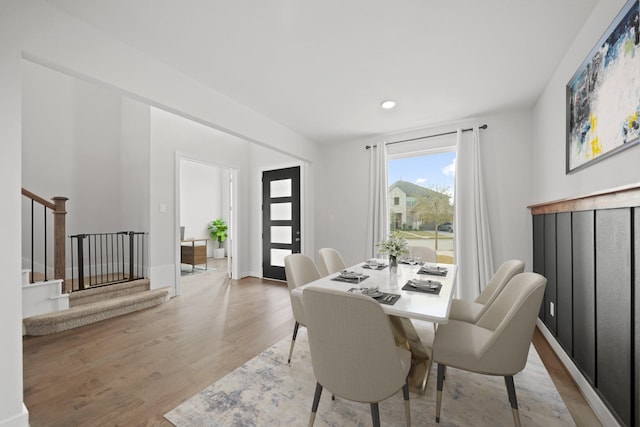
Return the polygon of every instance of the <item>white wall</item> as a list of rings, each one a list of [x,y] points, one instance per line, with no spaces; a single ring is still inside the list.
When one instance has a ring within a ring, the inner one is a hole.
[[[149,232],[149,193],[150,161],[150,107],[145,104],[122,96],[121,140],[120,153],[121,177],[120,182],[121,222],[128,230]]]
[[[6,287],[4,296],[0,304],[0,335],[3,347],[0,358],[0,426],[28,426],[28,417],[22,402],[21,298],[18,284],[21,279],[21,215],[21,65],[23,57],[30,60],[107,87],[113,88],[135,99],[181,113],[191,118],[301,159],[315,160],[320,150],[315,144],[277,123],[204,86],[92,27],[69,16],[41,0],[5,0],[0,5],[0,127],[1,150],[0,163],[0,196],[3,202],[1,229],[3,243],[0,247],[0,278],[3,283],[17,285]],[[161,233],[166,221],[156,212],[158,202],[166,198],[165,188],[152,188],[149,195],[151,231],[159,231],[157,243],[172,246]],[[158,253],[160,266],[172,261],[166,254]],[[161,175],[162,171],[151,166],[149,176]]]
[[[624,4],[626,0],[601,0],[596,6],[569,50],[559,65],[534,108],[533,121],[533,191],[531,204],[582,195],[639,182],[640,178],[640,146],[633,147],[569,175],[565,175],[565,86],[610,24]]]
[[[309,201],[314,199],[313,191],[305,184],[309,179],[305,177],[309,167],[303,162],[285,154],[256,145],[252,145],[250,151],[250,165],[248,178],[250,183],[250,200],[255,201],[256,207],[250,211],[248,232],[252,243],[246,250],[252,262],[246,274],[258,277],[262,277],[262,211],[261,207],[262,199],[262,173],[267,170],[271,170],[296,166],[301,166],[301,207],[303,220],[301,224],[303,241],[301,251],[308,254],[313,252],[313,233],[308,233],[308,223],[312,223],[313,209]]]
[[[228,207],[228,193],[227,200],[223,200],[223,186],[228,184],[228,178],[223,180],[223,173],[229,174],[228,169],[189,160],[181,159],[180,164],[180,225],[185,227],[185,239],[193,238],[197,239],[204,238],[209,239],[207,243],[207,256],[213,256],[213,248],[217,247],[217,242],[210,239],[207,225],[214,219],[222,218],[229,224],[228,209],[223,211],[223,204]]]
[[[46,199],[56,196],[67,196],[66,235],[82,233],[103,233],[125,231],[148,231],[149,145],[149,106],[121,96],[116,91],[95,85],[24,60],[22,66],[23,97],[22,112],[22,186]],[[22,230],[23,242],[23,266],[29,269],[31,260],[30,225],[31,205],[27,198],[23,198]],[[34,247],[36,268],[42,272],[44,257],[41,250],[42,222],[43,213],[40,206],[36,204],[35,216]],[[49,274],[53,274],[53,241],[49,238],[48,265]],[[53,227],[50,213],[47,213],[49,227]],[[67,256],[67,265],[69,269],[73,256]]]
[[[366,255],[366,220],[368,199],[369,151],[363,147],[383,141],[394,141],[455,130],[459,126],[467,129],[474,122],[488,125],[488,129],[480,131],[481,150],[495,267],[505,260],[515,258],[525,260],[528,270],[532,269],[531,234],[531,221],[526,207],[531,195],[530,163],[531,149],[531,111],[526,109],[500,112],[463,122],[351,142],[327,148],[324,152],[321,169],[326,171],[316,182],[318,201],[315,227],[316,247],[335,247],[341,252],[347,264],[363,261]],[[404,148],[408,151],[422,150],[441,145],[442,139],[426,140],[420,142],[393,146],[393,152],[398,153]]]

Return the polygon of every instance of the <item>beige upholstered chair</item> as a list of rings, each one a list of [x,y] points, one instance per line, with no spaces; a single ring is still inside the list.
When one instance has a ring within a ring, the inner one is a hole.
[[[335,249],[331,248],[323,248],[319,250],[319,260],[318,267],[320,272],[323,277],[344,270],[346,267],[345,263],[339,252]]]
[[[458,320],[475,323],[494,301],[506,285],[514,276],[523,272],[525,266],[524,262],[517,260],[508,260],[501,265],[496,272],[485,288],[474,301],[458,299],[453,299],[451,305],[449,319]]]
[[[439,423],[445,367],[448,366],[482,374],[504,376],[515,425],[520,427],[520,421],[513,377],[525,367],[536,320],[544,294],[547,279],[536,273],[527,272],[519,274],[512,278],[495,300],[475,324],[453,320],[438,327],[433,345],[433,361],[438,363],[437,374],[437,394],[436,421]]]
[[[437,254],[436,250],[430,247],[414,246],[410,246],[409,250],[410,249],[412,256],[421,256],[421,261],[429,263],[437,263]]]
[[[407,426],[411,423],[410,416],[409,393],[407,378],[411,364],[411,355],[409,351],[396,345],[389,320],[378,302],[364,295],[310,286],[304,290],[303,295],[312,364],[317,383],[309,422],[309,426],[313,425],[323,387],[327,389],[337,396],[357,402],[370,403],[374,427],[380,425],[378,406],[378,402],[387,399],[402,389],[404,397]]]
[[[292,254],[285,257],[284,261],[285,265],[285,274],[290,294],[292,309],[295,321],[291,345],[288,359],[288,363],[290,363],[293,350],[298,330],[300,325],[306,326],[305,315],[302,300],[298,297],[294,297],[290,292],[297,287],[302,286],[315,280],[321,278],[320,274],[313,261],[310,257],[302,254]]]

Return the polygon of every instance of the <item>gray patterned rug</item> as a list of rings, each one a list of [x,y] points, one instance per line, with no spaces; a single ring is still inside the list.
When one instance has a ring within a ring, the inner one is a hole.
[[[307,426],[315,385],[305,328],[300,328],[291,363],[286,363],[290,342],[289,336],[166,414],[165,418],[177,426]],[[480,375],[449,368],[444,385],[440,425],[435,423],[435,392],[436,366],[434,363],[425,396],[421,396],[411,393],[411,415],[414,426],[434,425],[447,426],[509,426],[514,424],[503,378]],[[522,426],[574,426],[574,422],[546,371],[535,349],[531,346],[526,369],[514,377]],[[324,391],[314,426],[370,426],[371,422],[369,405],[337,399],[331,402],[330,392]],[[385,426],[405,426],[405,418],[401,392],[380,404],[381,423]]]

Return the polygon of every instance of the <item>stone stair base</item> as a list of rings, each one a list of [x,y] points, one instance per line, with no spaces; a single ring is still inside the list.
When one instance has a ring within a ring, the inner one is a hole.
[[[118,296],[112,298],[76,305],[66,310],[30,317],[23,319],[24,331],[26,335],[46,335],[59,332],[97,322],[128,313],[162,304],[170,299],[171,287],[162,288]]]

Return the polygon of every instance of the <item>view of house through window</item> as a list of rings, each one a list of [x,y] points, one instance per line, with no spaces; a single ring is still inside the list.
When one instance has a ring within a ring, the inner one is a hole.
[[[437,251],[439,262],[453,262],[454,256],[453,238],[454,234],[453,221],[454,211],[453,204],[456,151],[448,151],[434,154],[406,157],[390,158],[388,164],[389,186],[389,218],[391,231],[400,230],[407,240],[410,248],[417,246],[429,246]]]

